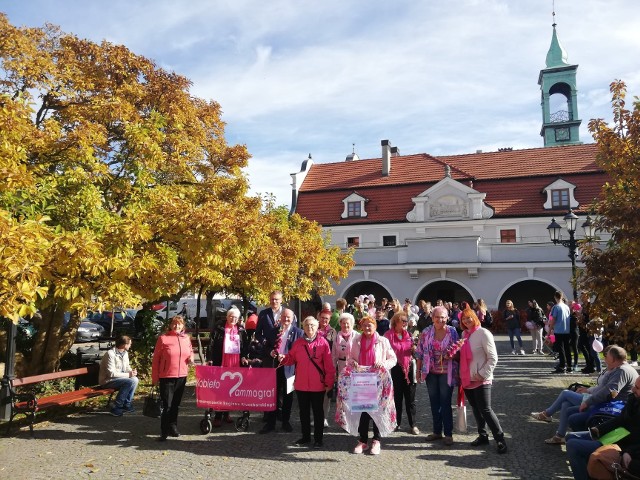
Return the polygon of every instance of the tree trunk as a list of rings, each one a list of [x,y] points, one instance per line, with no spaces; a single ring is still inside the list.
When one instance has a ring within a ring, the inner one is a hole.
[[[77,329],[80,323],[80,318],[76,315],[72,317],[67,329],[63,332],[63,324],[66,305],[53,303],[51,307],[46,308],[41,311],[41,319],[33,320],[38,329],[35,339],[30,360],[23,363],[20,375],[34,375],[53,372],[59,367],[60,358],[69,351],[74,342]]]

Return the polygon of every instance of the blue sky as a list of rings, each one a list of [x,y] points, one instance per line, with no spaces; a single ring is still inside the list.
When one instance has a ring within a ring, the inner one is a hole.
[[[46,22],[60,26],[63,31],[99,42],[106,39],[154,60],[160,66],[192,79],[192,94],[221,103],[228,142],[246,144],[252,156],[247,172],[253,193],[274,193],[279,204],[291,204],[290,173],[296,172],[310,152],[317,163],[343,161],[354,145],[360,158],[380,158],[380,140],[387,139],[404,154],[425,152],[436,155],[492,151],[502,147],[524,148],[542,146],[540,92],[536,82],[552,38],[552,0],[321,0],[92,0],[1,0],[0,8],[14,25],[41,26]],[[586,126],[590,118],[611,118],[608,86],[615,78],[626,81],[630,96],[640,95],[640,27],[640,3],[636,0],[555,0],[557,32],[571,64],[578,64],[578,103],[582,142],[592,142]]]

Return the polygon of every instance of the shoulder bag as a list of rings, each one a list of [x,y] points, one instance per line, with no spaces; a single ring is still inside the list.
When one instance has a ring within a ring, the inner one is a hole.
[[[162,414],[163,410],[162,406],[162,402],[159,393],[159,387],[154,387],[149,395],[145,398],[143,410],[143,415],[152,418],[159,418]]]

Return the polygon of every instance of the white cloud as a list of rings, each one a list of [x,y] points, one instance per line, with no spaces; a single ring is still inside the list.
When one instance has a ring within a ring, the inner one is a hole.
[[[248,172],[253,191],[276,193],[279,203],[290,203],[290,176],[311,151],[316,162],[343,161],[354,143],[361,158],[380,157],[380,139],[389,139],[404,153],[452,154],[510,146],[516,148],[541,146],[538,72],[543,68],[552,33],[550,5],[538,0],[450,0],[446,2],[344,0],[218,0],[153,0],[99,2],[34,0],[4,7],[15,24],[42,25],[45,20],[60,25],[62,29],[98,41],[106,37],[156,61],[161,66],[187,76],[194,82],[192,93],[221,103],[229,142],[246,144],[252,156]],[[591,117],[610,117],[608,84],[616,78],[627,80],[630,96],[640,93],[640,70],[634,60],[640,47],[637,19],[640,15],[640,3],[623,0],[555,1],[558,35],[572,62],[578,64],[579,113],[583,120],[582,141],[591,141],[585,126]]]

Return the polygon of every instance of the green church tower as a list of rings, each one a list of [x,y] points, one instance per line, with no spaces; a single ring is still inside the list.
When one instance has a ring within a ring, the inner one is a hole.
[[[572,65],[567,62],[568,58],[557,37],[555,20],[554,24],[551,45],[546,57],[546,67],[540,71],[538,83],[541,89],[541,102],[543,122],[540,134],[544,139],[544,146],[572,145],[581,144],[579,137],[579,128],[581,121],[578,116],[576,77],[578,65]],[[553,107],[549,104],[553,95]],[[557,111],[551,112],[551,108]]]

